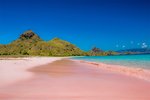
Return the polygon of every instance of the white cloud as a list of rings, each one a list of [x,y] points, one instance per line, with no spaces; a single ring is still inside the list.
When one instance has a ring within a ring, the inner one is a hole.
[[[122,48],[125,48],[127,46],[123,45]]]
[[[146,45],[145,41],[143,44],[142,42],[142,45]]]
[[[147,48],[149,46],[145,45],[140,46],[143,48]]]
[[[146,42],[142,43],[141,48],[147,48],[149,46],[145,43]]]

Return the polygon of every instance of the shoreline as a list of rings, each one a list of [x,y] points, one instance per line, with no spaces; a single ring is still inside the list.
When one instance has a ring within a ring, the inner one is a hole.
[[[135,77],[136,78],[143,79],[150,82],[150,70],[141,68],[128,67],[126,66],[118,65],[108,64],[100,62],[95,62],[82,60],[70,59],[70,60],[79,62],[84,63],[95,65],[97,67],[101,69],[107,70],[111,72],[120,73],[126,75],[130,77]]]
[[[65,57],[25,57],[21,58],[2,58],[2,60],[0,60],[0,87],[2,87],[15,83],[20,81],[29,79],[33,77],[34,75],[34,73],[28,71],[28,69],[51,63],[54,61],[63,59]]]
[[[28,70],[28,72],[34,73],[34,77],[31,79],[26,80],[10,85],[6,87],[1,87],[0,90],[0,99],[5,100],[149,100],[150,98],[150,85],[148,81],[142,80],[137,78],[131,77],[118,73],[114,73],[110,71],[102,69],[99,68],[92,64],[82,63],[78,61],[74,61],[67,59],[61,59],[47,64],[36,67],[33,67]]]

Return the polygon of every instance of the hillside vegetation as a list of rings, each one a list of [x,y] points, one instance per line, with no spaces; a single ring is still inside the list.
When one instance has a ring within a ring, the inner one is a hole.
[[[62,40],[58,38],[55,38],[51,40],[46,42],[47,41],[42,40],[38,35],[33,32],[34,31],[29,30],[20,35],[20,37],[16,40],[9,44],[5,45],[0,44],[0,55],[23,55],[40,56],[92,56],[105,55],[109,55],[110,53],[102,51],[97,48],[93,48],[91,51],[87,52],[83,51],[79,48],[72,44],[66,41]]]

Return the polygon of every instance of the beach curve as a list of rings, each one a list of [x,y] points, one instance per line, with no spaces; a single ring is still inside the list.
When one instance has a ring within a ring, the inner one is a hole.
[[[111,71],[112,72],[116,72],[126,75],[133,77],[140,78],[138,79],[143,79],[150,82],[150,70],[141,68],[129,67],[121,65],[109,64],[104,63],[100,62],[94,62],[82,60],[69,59],[71,60],[83,63],[91,64],[96,66],[97,67],[102,69]]]
[[[149,100],[150,98],[150,85],[148,81],[142,80],[137,78],[131,77],[118,73],[114,73],[110,71],[102,69],[99,68],[92,64],[83,63],[75,61],[72,61],[68,59],[61,59],[63,60],[58,60],[48,64],[36,67],[34,67],[28,70],[28,71],[33,73],[35,74],[33,79],[15,83],[15,84],[7,86],[8,87],[2,87],[0,90],[0,99],[5,100]]]
[[[35,74],[26,70],[28,70],[28,69],[38,66],[50,63],[57,60],[60,60],[64,57],[27,57],[23,58],[4,58],[0,60],[0,87],[3,87],[17,82],[20,81],[32,78],[32,76]]]

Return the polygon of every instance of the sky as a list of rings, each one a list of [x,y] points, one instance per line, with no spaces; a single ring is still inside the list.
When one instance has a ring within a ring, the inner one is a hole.
[[[95,46],[100,48],[104,50],[115,50],[135,48],[143,48],[150,47],[150,0],[0,0],[0,44],[7,44],[18,38],[20,34],[21,34],[25,31],[30,29],[39,35],[42,39],[47,41],[55,37],[57,37],[68,41],[74,44],[83,50],[89,51],[91,48]]]

